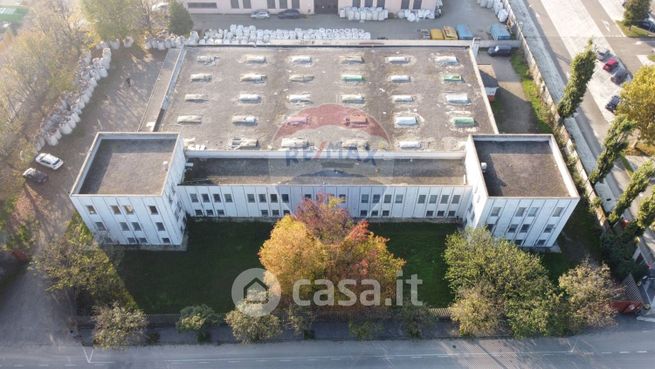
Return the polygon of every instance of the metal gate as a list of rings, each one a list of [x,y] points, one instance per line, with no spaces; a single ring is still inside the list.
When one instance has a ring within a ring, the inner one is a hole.
[[[315,14],[338,14],[338,0],[314,0],[314,10]]]

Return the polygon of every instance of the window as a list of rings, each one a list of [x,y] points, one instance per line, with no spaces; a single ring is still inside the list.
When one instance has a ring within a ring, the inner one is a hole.
[[[421,9],[422,4],[422,0],[414,0],[413,5],[413,9],[416,10]]]
[[[378,194],[374,194],[372,198],[372,203],[376,204],[380,203],[380,197],[382,197]]]
[[[258,196],[260,204],[261,203],[266,203],[266,195],[264,194],[259,194]]]
[[[461,196],[462,195],[453,195],[451,203],[454,204],[458,204],[460,200]]]
[[[267,8],[270,9],[275,9],[276,7],[276,1],[274,0],[267,0]]]
[[[132,237],[128,237],[128,243],[131,244],[135,244],[137,243],[136,238]]]
[[[250,9],[251,7],[251,0],[243,0],[243,8],[246,9]]]
[[[290,211],[288,210],[284,210],[283,213],[283,215],[289,215],[290,213]]]
[[[467,210],[468,214],[469,213],[471,212],[473,208],[473,204],[470,204]]]
[[[409,9],[409,0],[402,0],[401,3],[401,9]]]
[[[403,201],[403,195],[399,195],[401,194],[395,196],[395,203],[398,204],[402,203]]]
[[[195,215],[198,216],[203,216],[203,214],[202,210],[196,209],[195,211]]]
[[[304,197],[305,199],[310,200],[312,199],[312,195],[310,194],[305,194]]]
[[[165,244],[170,244],[170,239],[168,238],[162,238],[162,242]]]
[[[231,8],[234,9],[238,9],[239,7],[239,0],[231,0]]]
[[[206,210],[206,215],[212,217],[210,216],[214,216],[214,211],[210,209]]]
[[[217,215],[220,216],[224,216],[225,214],[224,210],[220,209],[217,210]]]
[[[553,215],[553,217],[560,217],[564,209],[563,207],[557,207],[554,212]]]
[[[159,214],[158,211],[157,207],[151,205],[150,207],[149,205],[149,210],[151,214],[151,215],[155,215]]]
[[[361,210],[360,212],[360,216],[362,217],[366,217],[368,214],[367,210]]]
[[[279,5],[281,9],[287,9],[288,7],[287,0],[279,0]]]
[[[202,201],[205,203],[209,203],[210,201],[209,195],[207,194],[201,194],[202,198]]]
[[[536,207],[531,207],[529,210],[528,215],[529,217],[533,217],[536,216],[537,212],[538,212],[538,208]]]
[[[518,224],[511,224],[508,229],[507,233],[515,233],[518,228]]]
[[[524,216],[526,208],[524,207],[519,207],[516,213],[517,218],[518,217],[520,217]]]
[[[339,197],[340,200],[345,203],[346,201],[346,195],[344,194],[340,194]]]
[[[361,203],[368,203],[369,201],[369,195],[367,194],[362,194],[361,197]]]
[[[377,0],[377,7],[384,8],[385,6],[385,0]]]
[[[388,194],[384,195],[384,203],[391,203],[392,196],[391,194]]]
[[[434,213],[435,212],[431,210],[426,212],[426,217],[433,217]]]
[[[190,198],[192,203],[196,203],[198,202],[198,198],[197,194],[190,194]]]
[[[437,211],[437,217],[444,217],[445,213],[446,212],[442,210],[438,210],[440,211]]]
[[[389,210],[383,210],[382,212],[382,216],[384,217],[388,217],[389,215]]]
[[[373,7],[373,0],[365,0],[365,7]]]
[[[289,195],[287,194],[283,194],[281,196],[282,198],[282,202],[285,203],[289,203]]]
[[[261,210],[261,216],[267,217],[269,214],[268,210]]]
[[[544,246],[546,242],[546,240],[545,240],[541,239],[543,240],[538,240],[536,244],[536,246]]]
[[[377,210],[373,210],[372,212],[371,210],[371,216],[375,216],[375,217],[379,216],[379,212]]]
[[[89,205],[86,206],[86,207],[89,214],[93,215],[96,214],[96,211],[94,207]]]
[[[121,212],[119,206],[113,205],[112,204],[111,208],[114,214],[121,214]]]
[[[278,198],[277,194],[270,194],[270,202],[272,203],[276,203],[278,202]]]
[[[527,233],[530,227],[530,225],[529,224],[526,224],[522,225],[520,229],[520,233]]]
[[[494,217],[499,215],[501,208],[499,207],[493,207],[491,212],[491,216],[495,216]]]
[[[106,228],[103,222],[95,222],[96,227],[98,231],[106,231]]]
[[[546,233],[551,233],[553,231],[554,227],[554,225],[550,224],[548,224],[545,228],[543,232]]]
[[[134,214],[134,208],[130,205],[124,205],[123,208],[126,214]]]
[[[187,5],[189,9],[200,8],[217,8],[217,3],[215,2],[188,2]]]
[[[156,222],[156,226],[158,231],[165,231],[165,228],[163,223],[161,222]]]
[[[169,204],[171,204],[172,206],[173,202],[173,198],[171,194],[169,193],[167,196]]]
[[[142,244],[147,244],[148,242],[146,238],[142,237],[138,238],[139,243]]]
[[[125,222],[120,222],[120,224],[122,231],[129,231],[129,228],[127,223]]]
[[[437,195],[430,195],[428,199],[428,203],[431,204],[436,204],[437,200]]]
[[[254,194],[247,194],[247,199],[248,203],[253,203],[255,202],[255,198]]]
[[[455,217],[456,212],[454,211],[448,211],[448,217]]]
[[[233,202],[232,195],[230,194],[224,194],[224,198],[226,203],[231,203]]]
[[[217,203],[220,203],[221,202],[221,198],[220,194],[213,194],[213,201]]]
[[[295,9],[299,9],[300,7],[300,1],[298,0],[292,0],[292,8]]]
[[[132,222],[131,225],[132,223],[132,229],[135,231],[141,231],[141,228],[140,223],[136,222]]]
[[[518,246],[522,246],[523,240],[521,239],[517,239],[513,241],[515,242],[514,243]]]
[[[443,204],[448,204],[449,199],[449,195],[443,195],[441,198],[440,203]]]
[[[493,234],[494,229],[495,227],[495,223],[487,223],[486,225],[486,229],[491,233]]]
[[[361,0],[353,0],[352,2],[352,6],[355,7],[360,7],[361,5]]]
[[[273,211],[272,209],[272,215],[277,217],[278,216],[280,215],[279,210],[274,209]]]
[[[419,195],[418,200],[418,204],[424,204],[426,200],[426,195]]]

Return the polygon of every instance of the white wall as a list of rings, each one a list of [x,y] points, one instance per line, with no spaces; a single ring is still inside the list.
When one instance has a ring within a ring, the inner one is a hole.
[[[238,0],[238,8],[232,8],[232,0],[184,0],[183,2],[191,14],[250,14],[252,11],[260,9],[266,9],[272,13],[276,13],[282,10],[292,8],[293,4],[293,0],[287,0],[286,7],[282,7],[280,0],[275,0],[275,8],[268,8],[268,2],[265,0],[250,0],[251,8],[244,8],[244,0]],[[310,14],[314,13],[314,0],[299,0],[299,5],[298,9],[301,13]],[[201,8],[189,7],[189,3],[201,3],[216,4],[216,6],[211,8]]]

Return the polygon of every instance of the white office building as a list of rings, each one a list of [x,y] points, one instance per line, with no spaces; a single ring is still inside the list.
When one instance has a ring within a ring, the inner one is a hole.
[[[421,46],[403,47],[390,45],[374,47],[343,46],[339,47],[196,47],[183,50],[170,80],[160,80],[154,88],[169,91],[151,133],[98,133],[70,196],[86,224],[105,242],[117,244],[180,245],[184,238],[184,228],[188,217],[277,218],[293,212],[304,199],[316,199],[322,194],[338,197],[352,216],[376,220],[423,219],[438,222],[454,222],[473,227],[484,227],[525,247],[552,247],[580,198],[552,135],[499,135],[471,50],[466,47]]]

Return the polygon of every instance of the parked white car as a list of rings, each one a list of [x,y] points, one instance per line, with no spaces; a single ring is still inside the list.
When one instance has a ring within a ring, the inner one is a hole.
[[[55,156],[51,154],[47,153],[40,153],[35,159],[36,162],[42,165],[51,169],[56,170],[60,168],[63,164],[63,161]]]
[[[262,9],[260,10],[256,10],[251,13],[251,18],[256,19],[266,19],[270,18],[270,13],[266,10]]]

